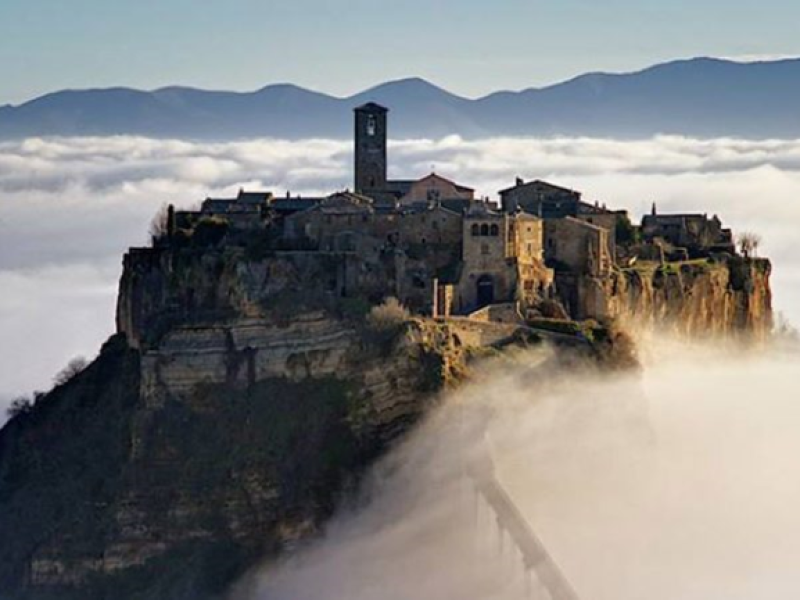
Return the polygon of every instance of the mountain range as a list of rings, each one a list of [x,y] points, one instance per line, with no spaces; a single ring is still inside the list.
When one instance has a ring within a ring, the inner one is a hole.
[[[103,136],[124,134],[202,140],[233,140],[268,136],[292,139],[312,137],[347,138],[353,133],[349,110],[370,100],[391,108],[391,138],[437,137],[455,134],[471,139],[498,136],[595,136],[631,139],[663,134],[685,135],[703,138],[726,136],[754,139],[800,137],[800,59],[745,63],[709,58],[696,58],[657,65],[631,74],[590,73],[556,85],[513,92],[503,90],[475,100],[458,96],[422,79],[412,78],[389,82],[343,99],[288,84],[272,85],[247,93],[202,90],[184,87],[171,87],[150,91],[121,88],[59,91],[16,106],[0,106],[0,139],[7,140],[33,136]]]

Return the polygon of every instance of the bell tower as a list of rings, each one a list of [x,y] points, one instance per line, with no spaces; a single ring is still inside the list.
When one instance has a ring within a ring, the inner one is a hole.
[[[386,190],[387,176],[387,117],[388,109],[375,103],[371,102],[354,109],[355,115],[355,192],[369,196],[372,191]]]

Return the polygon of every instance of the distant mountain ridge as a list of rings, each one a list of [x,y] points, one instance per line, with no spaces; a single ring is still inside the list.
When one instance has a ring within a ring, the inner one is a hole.
[[[470,139],[497,136],[590,136],[636,138],[667,134],[707,137],[732,136],[752,139],[800,137],[800,58],[748,64],[719,59],[698,58],[667,63],[629,74],[590,73],[553,86],[526,89],[518,92],[500,91],[478,99],[463,98],[417,77],[388,82],[343,99],[289,84],[270,85],[251,93],[211,91],[175,86],[148,92],[123,87],[55,92],[18,106],[0,106],[0,141],[35,136],[104,136],[121,134],[205,140],[226,140],[261,137],[300,138],[317,137],[348,138],[352,135],[349,109],[372,100],[390,107],[392,138],[439,137],[456,133]]]

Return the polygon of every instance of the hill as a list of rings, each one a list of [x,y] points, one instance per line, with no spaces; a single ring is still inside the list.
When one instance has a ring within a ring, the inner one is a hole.
[[[341,118],[344,111],[368,101],[380,102],[393,110],[393,138],[434,137],[456,134],[469,138],[500,136],[589,136],[640,138],[666,133],[698,137],[793,138],[800,136],[800,59],[753,63],[740,63],[719,59],[699,58],[658,65],[638,72],[626,74],[590,73],[559,84],[516,92],[502,91],[477,99],[460,97],[417,77],[389,82],[343,99],[287,84],[272,85],[247,93],[202,90],[175,86],[148,92],[125,88],[59,91],[17,106],[0,107],[0,139],[15,139],[32,136],[103,136],[123,134],[210,140],[231,140],[266,136],[293,139],[312,137],[350,137],[350,120]]]

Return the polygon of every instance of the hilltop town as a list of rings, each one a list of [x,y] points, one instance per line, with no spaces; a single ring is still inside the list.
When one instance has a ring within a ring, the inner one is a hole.
[[[739,257],[732,232],[717,217],[704,214],[659,214],[655,205],[638,226],[632,223],[627,211],[584,201],[581,192],[540,180],[527,181],[520,178],[499,193],[500,204],[477,196],[474,189],[433,172],[417,180],[388,180],[388,109],[372,102],[355,109],[355,178],[353,188],[320,198],[242,191],[235,198],[206,198],[199,211],[176,211],[171,207],[153,240],[154,249],[132,250],[128,265],[154,253],[185,248],[245,248],[248,256],[274,257],[303,271],[311,261],[325,261],[320,278],[306,278],[301,282],[307,298],[359,298],[373,305],[393,296],[415,314],[433,317],[459,316],[501,320],[548,319],[605,319],[626,312],[618,297],[620,275],[633,273],[658,274],[685,267],[691,271],[729,263]],[[202,299],[188,297],[183,304],[185,310],[202,309]]]
[[[752,255],[752,244],[736,250],[732,233],[715,216],[650,214],[635,226],[626,212],[583,200],[581,193],[541,181],[516,180],[495,203],[434,172],[418,180],[395,181],[387,179],[387,109],[369,103],[355,110],[355,181],[352,189],[317,198],[242,191],[234,198],[208,198],[197,211],[165,210],[154,223],[151,246],[130,249],[124,258],[117,305],[117,330],[90,364],[12,418],[0,433],[0,527],[13,542],[0,548],[0,588],[9,600],[108,598],[131,600],[147,597],[216,599],[250,568],[264,560],[276,560],[321,531],[338,503],[369,466],[442,400],[442,393],[470,379],[487,358],[517,359],[532,383],[571,377],[579,364],[602,371],[637,368],[636,352],[625,326],[666,325],[688,335],[762,336],[771,330],[770,262]],[[524,350],[546,347],[533,361]]]

